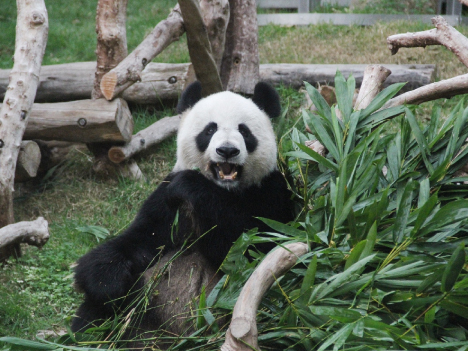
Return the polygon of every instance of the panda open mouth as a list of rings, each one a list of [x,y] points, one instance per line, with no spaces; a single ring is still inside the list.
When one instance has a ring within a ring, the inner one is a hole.
[[[220,162],[216,163],[211,161],[210,167],[215,179],[223,181],[238,181],[241,175],[242,171],[242,166],[225,162]]]

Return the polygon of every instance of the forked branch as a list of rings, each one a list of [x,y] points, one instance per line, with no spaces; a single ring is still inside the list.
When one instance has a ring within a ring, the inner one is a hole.
[[[468,39],[464,35],[448,24],[444,18],[440,16],[437,16],[432,19],[432,22],[436,28],[431,30],[413,33],[409,33],[393,35],[387,38],[388,47],[391,51],[392,55],[396,54],[401,47],[425,47],[428,45],[442,45],[454,53],[463,64],[468,67]]]

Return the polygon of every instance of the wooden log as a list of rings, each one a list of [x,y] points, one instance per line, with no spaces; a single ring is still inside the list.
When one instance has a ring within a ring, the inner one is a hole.
[[[22,141],[18,157],[17,164],[15,172],[15,183],[24,182],[36,177],[41,161],[41,152],[40,148],[36,142],[32,141]]]
[[[212,53],[211,46],[203,19],[199,3],[199,0],[178,0],[184,22],[184,26],[186,31],[189,54],[198,80],[201,82],[202,90],[202,96],[205,97],[223,90],[221,80],[218,72],[217,65]]]
[[[220,74],[224,89],[227,90],[245,94],[253,94],[254,88],[260,78],[259,67],[258,42],[258,31],[256,7],[256,0],[230,0],[230,17],[226,34],[226,41],[224,54],[222,62]]]
[[[9,76],[9,83],[2,107],[0,109],[0,228],[14,223],[13,204],[14,177],[20,146],[37,89],[42,61],[46,46],[48,31],[48,22],[47,11],[43,0],[17,0],[17,12],[16,35],[14,59],[14,65]],[[21,253],[19,245],[13,244],[0,248],[0,261],[13,254],[20,255]]]
[[[19,222],[5,226],[0,229],[0,248],[13,244],[26,243],[34,246],[41,247],[48,241],[49,237],[48,223],[42,216],[33,221],[27,222],[28,221]]]
[[[41,69],[40,83],[35,102],[52,102],[88,99],[91,94],[96,66],[96,62],[81,62],[77,63],[45,66]],[[127,101],[140,104],[156,104],[172,102],[177,100],[185,86],[189,64],[179,64],[149,63],[141,75],[141,81],[131,86],[123,92],[122,97]],[[333,84],[336,70],[340,70],[347,78],[351,73],[356,79],[358,88],[361,84],[366,65],[324,65],[302,64],[262,64],[260,68],[260,79],[275,85],[282,84],[298,89],[303,85],[304,80],[316,86],[320,85]],[[424,64],[420,65],[408,65],[384,64],[383,66],[393,72],[382,85],[385,87],[393,83],[408,82],[402,91],[409,91],[428,84],[436,78],[436,69],[435,65]],[[8,78],[9,70],[0,70],[0,98],[2,98],[8,84]]]
[[[180,121],[180,115],[170,117],[166,117],[156,122],[150,126],[134,135],[129,143],[123,146],[115,146],[109,149],[108,158],[115,163],[120,163],[123,161],[128,159],[135,154],[147,149],[173,135],[177,132]]]
[[[336,72],[338,69],[346,79],[352,74],[356,80],[356,87],[360,87],[363,79],[364,71],[367,65],[363,64],[347,64],[328,65],[300,64],[265,64],[260,66],[260,73],[261,79],[268,82],[273,85],[283,84],[297,89],[303,86],[303,81],[306,81],[313,85],[333,85]],[[392,84],[402,82],[408,82],[404,87],[402,91],[408,91],[428,84],[436,78],[435,73],[435,65],[408,65],[382,64],[382,66],[392,71],[392,74],[385,81],[383,87],[386,87]]]
[[[96,22],[97,44],[96,52],[97,62],[92,98],[96,99],[104,97],[100,88],[100,84],[103,76],[112,69],[116,67],[128,54],[127,48],[126,27],[126,12],[128,0],[99,0],[97,7]]]
[[[133,122],[130,111],[126,102],[122,99],[117,99],[111,103],[104,99],[96,100],[82,100],[73,102],[69,102],[48,104],[34,104],[24,136],[25,139],[59,140],[63,141],[80,142],[84,143],[89,142],[105,142],[109,141],[124,142],[131,139],[133,132]]]
[[[133,52],[126,57],[119,65],[104,75],[101,81],[101,90],[106,99],[111,100],[133,84],[141,79],[140,75],[150,61],[166,48],[170,44],[180,38],[184,32],[183,22],[179,7],[177,5],[171,12],[166,20],[161,21]]]
[[[275,281],[287,272],[296,262],[298,258],[308,252],[308,245],[301,243],[292,243],[279,248],[268,254],[259,266],[255,270],[244,286],[233,310],[232,320],[226,335],[225,343],[221,347],[220,351],[243,351],[258,350],[258,335],[256,322],[256,318],[258,307],[263,296]]]

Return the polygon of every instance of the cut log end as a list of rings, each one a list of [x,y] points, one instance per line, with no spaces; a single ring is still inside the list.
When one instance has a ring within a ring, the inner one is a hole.
[[[122,147],[113,147],[109,149],[108,155],[109,159],[114,163],[120,163],[124,161],[126,157],[124,153],[121,148]]]
[[[117,83],[117,73],[110,71],[112,72],[109,72],[103,76],[100,84],[100,88],[102,93],[107,100],[111,100],[115,97],[114,94]]]

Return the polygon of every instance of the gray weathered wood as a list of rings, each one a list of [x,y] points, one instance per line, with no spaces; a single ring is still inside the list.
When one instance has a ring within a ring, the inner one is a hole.
[[[130,140],[133,133],[133,121],[126,102],[121,99],[117,99],[111,102],[101,99],[96,100],[83,100],[72,102],[45,104],[34,104],[29,118],[29,122],[24,133],[24,139],[56,140],[87,143],[92,142],[104,142],[111,141],[122,142]]]
[[[88,99],[91,93],[93,85],[95,66],[95,62],[82,62],[78,63],[46,66],[42,67],[36,102],[47,102]],[[156,104],[164,102],[177,100],[185,85],[189,64],[177,64],[149,63],[141,75],[142,81],[133,85],[123,93],[123,98],[130,102],[141,104]],[[346,76],[352,73],[356,80],[359,87],[366,65],[349,64],[333,65],[293,64],[262,64],[260,68],[260,79],[275,85],[282,83],[298,89],[306,81],[312,84],[333,84],[337,68]],[[407,65],[386,64],[382,65],[394,72],[388,78],[385,86],[398,82],[409,82],[403,90],[406,91],[429,84],[435,77],[435,65]],[[0,99],[8,83],[9,70],[0,70]]]
[[[185,27],[187,39],[187,44],[190,56],[197,78],[201,82],[202,90],[202,96],[205,97],[223,90],[221,79],[219,75],[218,67],[213,55],[210,42],[198,0],[178,0]]]
[[[257,20],[255,10],[256,4],[254,0],[230,0],[230,16],[226,34],[226,41],[224,55],[222,61],[220,75],[224,89],[227,90],[245,94],[253,94],[255,86],[259,79],[258,31]]]
[[[364,71],[367,65],[363,64],[347,65],[324,65],[302,64],[265,64],[260,67],[261,80],[267,81],[273,85],[284,84],[296,88],[302,87],[304,80],[315,85],[333,85],[336,72],[338,69],[346,78],[351,74],[355,77],[357,87],[361,87]],[[397,82],[409,82],[404,86],[404,91],[411,90],[428,84],[435,79],[435,65],[409,65],[381,64],[386,68],[393,72],[384,83],[384,87]]]
[[[373,14],[356,14],[334,13],[285,13],[281,14],[259,14],[257,17],[258,25],[263,26],[271,23],[276,25],[289,26],[313,25],[321,23],[331,23],[337,25],[372,25],[379,21],[387,22],[400,20],[419,21],[429,24],[434,16],[432,15],[395,15]],[[449,15],[444,17],[450,25],[458,25],[460,22],[460,17]]]
[[[120,163],[138,153],[147,149],[173,135],[177,132],[180,122],[180,115],[163,118],[133,136],[131,140],[126,144],[122,146],[114,146],[108,151],[108,156],[111,161],[115,163]]]
[[[38,144],[34,141],[29,140],[27,141],[22,140],[21,144],[16,167],[15,174],[15,183],[22,182],[29,180],[36,177],[41,161],[41,152]]]

